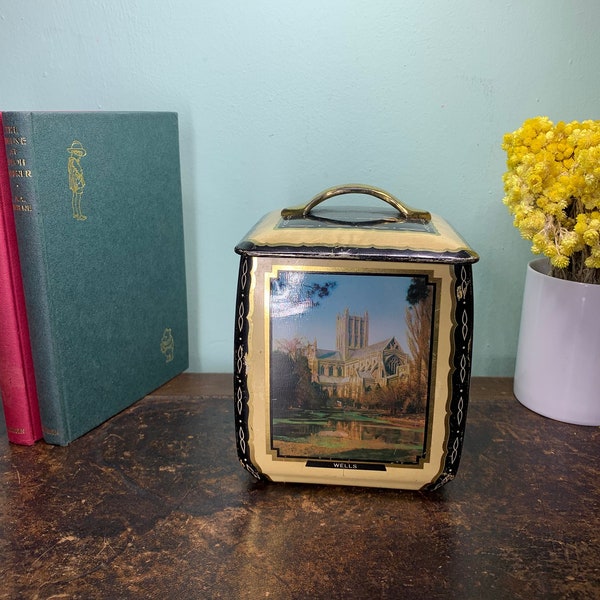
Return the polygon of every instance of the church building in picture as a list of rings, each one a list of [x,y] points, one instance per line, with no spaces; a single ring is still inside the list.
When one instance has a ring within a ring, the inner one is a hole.
[[[408,356],[394,336],[373,344],[369,345],[369,316],[367,311],[361,316],[350,314],[347,307],[336,319],[336,350],[318,348],[316,340],[308,346],[307,355],[313,383],[317,383],[331,396],[342,398],[359,399],[363,393],[378,386],[385,387],[394,381],[408,375]]]

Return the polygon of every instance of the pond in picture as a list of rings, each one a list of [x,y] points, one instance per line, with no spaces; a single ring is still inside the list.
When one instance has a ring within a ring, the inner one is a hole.
[[[270,297],[271,353],[270,358],[271,446],[282,457],[415,464],[424,456],[429,392],[430,354],[433,325],[435,286],[425,275],[383,275],[324,273],[282,270],[271,280]]]

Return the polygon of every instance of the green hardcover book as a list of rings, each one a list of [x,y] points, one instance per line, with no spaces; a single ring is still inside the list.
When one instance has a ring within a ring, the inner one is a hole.
[[[44,438],[49,443],[64,445],[86,433],[188,368],[188,343],[182,207],[177,114],[173,113],[131,112],[3,112],[4,138],[10,163],[10,178]]]

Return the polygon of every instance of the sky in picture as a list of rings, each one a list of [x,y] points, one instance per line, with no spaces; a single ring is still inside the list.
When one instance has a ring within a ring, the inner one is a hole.
[[[366,310],[369,314],[369,345],[394,337],[407,352],[405,312],[407,306],[406,297],[407,290],[411,283],[412,276],[388,275],[371,275],[292,272],[288,271],[282,278],[281,274],[272,287],[271,304],[271,314],[272,336],[275,348],[278,339],[292,339],[299,336],[310,342],[316,340],[320,349],[336,350],[336,316],[348,308],[351,315],[363,316]],[[300,290],[304,290],[316,283],[322,286],[329,282],[336,282],[327,297],[314,299],[320,304],[313,307]],[[278,282],[287,277],[285,283],[279,287]]]

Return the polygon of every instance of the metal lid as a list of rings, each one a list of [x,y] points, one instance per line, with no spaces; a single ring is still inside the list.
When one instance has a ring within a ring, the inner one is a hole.
[[[384,190],[359,184],[352,184],[327,189],[316,196],[306,204],[269,213],[251,229],[235,249],[239,254],[262,255],[266,254],[289,257],[317,257],[424,262],[474,263],[480,258],[443,218],[428,212],[411,208]],[[316,208],[323,202],[335,196],[345,194],[366,194],[383,200],[387,205],[380,208],[344,207]]]

